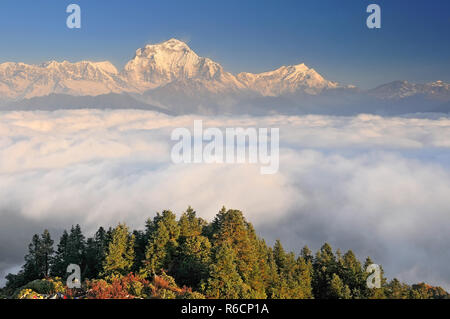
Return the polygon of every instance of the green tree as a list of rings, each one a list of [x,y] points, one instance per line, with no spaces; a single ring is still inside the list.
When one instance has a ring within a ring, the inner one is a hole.
[[[312,283],[313,291],[315,298],[323,299],[334,298],[334,295],[330,291],[330,285],[333,278],[333,274],[336,274],[337,266],[336,257],[333,252],[331,246],[327,243],[325,243],[316,254],[313,265],[314,274]]]
[[[187,210],[181,216],[178,223],[180,230],[180,237],[183,238],[202,235],[203,229],[207,224],[207,222],[201,218],[198,218],[195,212],[190,205]]]
[[[65,229],[57,246],[57,250],[52,262],[51,273],[53,276],[57,276],[63,278],[67,278],[68,274],[66,272],[68,264],[74,264],[79,265],[81,269],[83,274],[85,274],[86,264],[86,245],[85,238],[82,232],[80,225],[77,224],[76,226],[72,226],[69,233]]]
[[[65,230],[64,230],[59,242],[57,246],[57,249],[52,263],[51,272],[52,276],[55,276],[63,278],[66,276],[67,262],[68,258],[67,251],[67,246],[69,238],[69,233]]]
[[[332,298],[339,299],[351,299],[351,293],[350,289],[340,278],[337,274],[333,273],[332,278],[330,282],[328,296]]]
[[[218,246],[226,242],[232,248],[236,257],[236,265],[238,272],[245,284],[250,287],[251,298],[266,298],[264,277],[266,276],[264,267],[261,266],[265,258],[262,256],[259,242],[252,225],[246,221],[241,211],[237,210],[227,210],[223,207],[214,220],[208,232],[212,240],[213,246]]]
[[[233,250],[227,242],[222,242],[214,251],[214,261],[211,266],[209,278],[206,285],[205,294],[210,297],[224,299],[232,299],[245,298],[249,296],[249,288],[243,281],[237,270],[235,261],[236,257]]]
[[[28,282],[36,279],[40,279],[43,277],[43,273],[42,258],[40,254],[41,248],[41,238],[36,233],[32,238],[31,242],[28,247],[28,253],[25,257],[25,264],[23,268],[24,272],[24,279]]]
[[[102,275],[106,276],[117,275],[124,275],[128,273],[131,269],[133,265],[134,259],[134,236],[129,233],[128,227],[124,224],[119,224],[112,232],[112,239],[109,245],[108,249],[103,265],[103,271]]]
[[[152,276],[156,274],[160,274],[163,270],[170,274],[174,265],[174,260],[176,255],[178,244],[178,238],[180,234],[180,228],[176,220],[176,216],[170,211],[163,211],[162,214],[157,214],[151,223],[147,222],[147,226],[150,238],[146,250],[142,271],[143,274]]]
[[[178,284],[189,286],[187,287],[199,288],[202,281],[207,280],[209,273],[209,269],[211,261],[211,244],[207,237],[199,235],[200,236],[192,236],[187,238],[181,242],[176,259],[175,278]]]
[[[44,277],[48,277],[50,274],[50,267],[51,265],[54,252],[53,245],[54,241],[51,238],[51,236],[48,230],[44,230],[43,234],[41,236],[41,240],[39,250],[39,255],[41,259],[42,267],[41,272],[43,276]]]
[[[89,238],[86,242],[86,250],[85,254],[86,264],[86,268],[84,272],[84,278],[97,278],[102,271],[103,264],[105,259],[110,240],[109,241],[108,235],[104,228],[100,227],[95,234],[93,238]]]

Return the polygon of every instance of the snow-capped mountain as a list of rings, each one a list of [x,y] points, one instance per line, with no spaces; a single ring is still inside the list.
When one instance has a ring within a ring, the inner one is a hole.
[[[258,92],[264,96],[279,96],[285,94],[298,92],[299,90],[305,93],[313,95],[320,93],[323,89],[334,89],[340,86],[338,83],[326,80],[312,68],[308,68],[304,63],[292,66],[284,66],[276,70],[257,74],[243,72],[237,75],[238,80],[246,86],[247,88]]]
[[[353,86],[347,86],[326,79],[316,71],[303,63],[257,74],[243,72],[236,75],[226,71],[220,64],[208,58],[199,56],[184,42],[174,39],[156,44],[149,44],[137,50],[132,58],[121,71],[108,61],[100,62],[84,61],[73,63],[65,61],[61,62],[52,61],[37,65],[9,62],[0,64],[0,103],[3,109],[32,109],[33,105],[45,109],[46,102],[52,109],[59,105],[63,108],[94,106],[117,108],[121,103],[128,107],[156,109],[176,114],[191,113],[213,114],[246,113],[264,114],[282,112],[293,114],[302,113],[341,114],[351,114],[363,112],[386,114],[401,114],[411,112],[450,112],[450,84],[440,81],[424,84],[416,84],[405,81],[398,81],[382,85],[372,90],[362,91]],[[97,99],[73,99],[73,97],[100,97]]]
[[[16,100],[25,98],[29,98],[48,95],[54,93],[60,93],[72,95],[98,95],[110,93],[120,93],[127,89],[127,84],[120,79],[117,69],[109,62],[96,62],[84,61],[75,63],[50,61],[39,65],[29,65],[22,63],[6,63],[0,64],[0,96],[4,99],[12,99]]]
[[[243,89],[244,87],[232,74],[225,71],[221,65],[208,58],[200,57],[183,42],[175,39],[171,39],[165,42],[153,45],[147,45],[143,48],[138,49],[134,58],[127,63],[122,73],[123,78],[132,86],[142,92],[146,90],[163,86],[173,82],[193,81],[203,86],[213,92],[219,92],[229,90]]]
[[[225,71],[221,65],[208,58],[198,56],[185,42],[174,39],[157,44],[150,44],[137,50],[135,55],[120,72],[109,61],[99,62],[84,61],[75,63],[50,61],[39,65],[29,65],[22,63],[6,63],[0,64],[0,96],[4,99],[21,99],[52,94],[87,95],[99,95],[113,93],[141,93],[171,84],[172,87],[179,85],[181,90],[185,91],[187,87],[197,90],[213,93],[235,92],[249,90],[265,96],[275,96],[300,91],[310,94],[316,94],[324,89],[339,87],[337,83],[326,80],[314,70],[303,64],[292,66],[284,66],[274,71],[259,74],[241,73],[237,76]]]

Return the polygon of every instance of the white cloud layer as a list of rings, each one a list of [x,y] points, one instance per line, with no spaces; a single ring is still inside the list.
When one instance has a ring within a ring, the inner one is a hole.
[[[133,227],[142,227],[145,219],[164,209],[171,209],[178,214],[190,204],[205,218],[211,219],[223,205],[241,210],[269,242],[278,237],[291,249],[298,251],[306,244],[315,249],[328,240],[335,248],[352,249],[362,258],[369,255],[382,264],[388,276],[411,282],[424,281],[450,288],[450,276],[447,272],[450,254],[450,118],[386,118],[369,115],[353,117],[307,116],[241,117],[206,117],[188,116],[172,117],[146,111],[64,110],[52,112],[9,112],[0,114],[0,275],[20,263],[33,232],[42,232],[44,227],[54,231],[54,235],[78,222],[89,235],[101,225],[108,226],[124,220]],[[274,175],[260,175],[259,165],[213,164],[173,165],[170,160],[170,132],[177,127],[192,127],[194,119],[203,119],[203,127],[280,127],[280,172]]]

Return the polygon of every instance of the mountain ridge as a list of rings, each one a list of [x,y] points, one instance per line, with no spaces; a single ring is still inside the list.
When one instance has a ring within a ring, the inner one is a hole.
[[[75,100],[69,96],[101,96],[99,108],[118,107],[120,102],[125,102],[124,108],[133,105],[165,110],[177,114],[197,113],[208,114],[222,114],[247,112],[253,114],[287,113],[291,114],[310,113],[345,115],[363,112],[386,114],[393,114],[413,112],[432,112],[436,110],[450,113],[450,84],[440,81],[421,84],[411,83],[407,81],[395,81],[381,85],[371,90],[362,90],[352,85],[345,85],[326,79],[313,68],[308,67],[305,63],[280,67],[276,69],[259,73],[242,72],[235,75],[227,71],[218,63],[206,57],[201,57],[185,43],[174,38],[157,44],[148,44],[136,50],[135,54],[120,71],[110,61],[98,61],[60,62],[52,60],[36,65],[31,65],[19,62],[7,62],[0,64],[0,106],[9,109],[26,107],[32,109],[34,103],[40,107],[44,107],[46,96],[53,109],[57,107],[56,100],[62,108],[72,108]],[[91,108],[92,99],[77,99],[77,104],[87,100]],[[110,99],[117,96],[116,103]],[[117,97],[123,94],[126,98]]]
[[[98,62],[90,61],[68,62],[49,61],[36,65],[12,62],[7,62],[0,64],[0,96],[13,100],[48,95],[52,93],[57,93],[75,95],[98,95],[110,93],[142,93],[178,81],[196,81],[201,83],[208,91],[217,93],[244,90],[248,90],[260,93],[264,96],[276,96],[286,93],[292,93],[298,90],[303,90],[309,94],[316,94],[323,89],[340,87],[338,83],[326,80],[312,68],[308,68],[304,63],[291,66],[283,66],[275,70],[256,74],[252,73],[242,72],[236,75],[226,71],[220,64],[208,58],[199,56],[185,43],[176,39],[172,39],[156,44],[148,44],[136,50],[135,56],[127,62],[120,72],[110,61],[102,61]]]

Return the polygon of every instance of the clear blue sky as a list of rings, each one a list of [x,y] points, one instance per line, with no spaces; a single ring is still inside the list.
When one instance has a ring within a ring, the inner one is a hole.
[[[242,71],[260,72],[276,68],[282,65],[304,63],[314,68],[329,79],[355,84],[366,89],[389,81],[400,79],[422,82],[437,80],[450,81],[450,0],[288,0],[190,0],[174,1],[130,0],[126,1],[112,0],[0,0],[0,62],[15,61],[30,63],[40,63],[51,59],[75,61],[84,59],[111,60],[119,69],[133,56],[136,49],[147,43],[155,43],[174,37],[184,40],[201,56],[207,56],[222,64],[226,69],[234,73]],[[65,7],[71,3],[80,4],[82,11],[82,30],[67,30]],[[370,2],[380,4],[382,11],[382,29],[370,30],[364,25],[368,14],[364,10]]]

